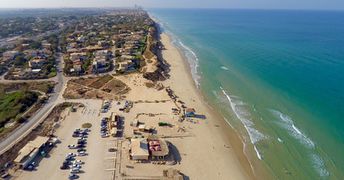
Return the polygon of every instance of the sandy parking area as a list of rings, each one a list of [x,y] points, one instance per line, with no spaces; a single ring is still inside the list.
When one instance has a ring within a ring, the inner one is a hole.
[[[59,170],[66,155],[71,152],[76,153],[76,150],[69,149],[67,146],[70,144],[76,144],[78,138],[73,138],[72,135],[73,131],[77,128],[81,128],[82,124],[88,122],[92,124],[91,131],[88,136],[88,142],[86,147],[88,155],[81,157],[75,157],[86,163],[81,168],[82,172],[78,174],[80,179],[112,179],[114,171],[114,157],[116,156],[116,152],[108,152],[108,148],[117,146],[114,138],[110,137],[106,138],[101,138],[99,131],[100,129],[100,118],[111,115],[111,110],[107,113],[100,113],[100,108],[102,104],[102,100],[81,100],[80,102],[84,104],[85,108],[79,108],[76,112],[72,112],[68,109],[64,111],[60,116],[64,119],[55,133],[61,141],[49,154],[49,156],[41,161],[35,171],[21,171],[19,177],[15,178],[21,180],[31,180],[44,179],[55,180],[68,179],[69,170]]]

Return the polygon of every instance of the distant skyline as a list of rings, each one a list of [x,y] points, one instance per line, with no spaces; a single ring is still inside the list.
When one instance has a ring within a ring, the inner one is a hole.
[[[145,8],[229,8],[252,9],[305,9],[344,10],[344,0],[0,0],[0,8],[51,8],[74,7],[132,7],[136,4]]]

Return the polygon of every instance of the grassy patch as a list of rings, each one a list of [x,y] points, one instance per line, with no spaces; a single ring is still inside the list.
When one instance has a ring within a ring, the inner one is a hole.
[[[20,115],[33,105],[38,99],[38,94],[34,92],[24,91],[15,91],[17,92],[7,93],[1,93],[0,96],[0,127],[2,127],[8,122],[12,120],[18,120],[20,119]]]
[[[82,123],[82,128],[91,128],[92,126],[92,124],[90,123],[84,123],[83,125]]]
[[[45,93],[49,93],[53,90],[54,86],[55,83],[51,81],[49,82],[39,82],[21,83],[14,83],[4,84],[0,84],[0,93],[6,93],[14,91],[26,91],[35,90],[40,91]]]
[[[52,70],[48,75],[48,78],[55,77],[57,74],[56,70]]]

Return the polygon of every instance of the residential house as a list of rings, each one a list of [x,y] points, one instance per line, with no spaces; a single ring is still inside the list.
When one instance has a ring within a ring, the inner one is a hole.
[[[34,58],[29,61],[29,67],[32,69],[41,69],[44,64],[46,63],[46,59],[42,57],[38,56]]]

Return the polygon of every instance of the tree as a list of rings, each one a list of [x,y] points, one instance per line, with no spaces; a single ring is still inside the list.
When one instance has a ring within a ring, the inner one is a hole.
[[[24,55],[21,54],[21,55],[16,56],[14,60],[14,64],[17,66],[24,66],[27,61],[24,56]]]

